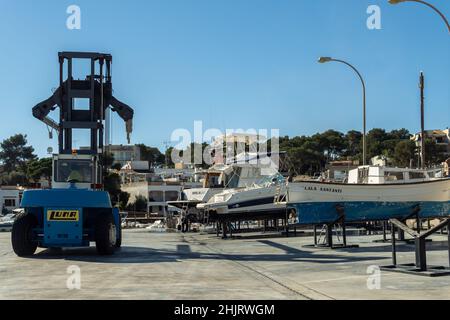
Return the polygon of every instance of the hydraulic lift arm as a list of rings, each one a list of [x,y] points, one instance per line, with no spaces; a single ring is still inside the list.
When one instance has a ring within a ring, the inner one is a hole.
[[[60,88],[58,88],[51,97],[37,104],[32,110],[34,117],[40,120],[55,130],[59,131],[59,126],[57,122],[47,116],[51,111],[55,110],[57,106],[61,105],[61,101],[60,97],[61,95]]]
[[[106,107],[111,106],[111,110],[117,113],[124,121],[126,125],[126,130],[128,143],[130,143],[130,135],[132,132],[132,122],[134,111],[131,107],[124,103],[119,100],[112,95],[112,87],[106,84],[104,88],[104,99]]]
[[[126,125],[126,130],[128,143],[130,143],[130,135],[132,132],[132,121],[134,113],[133,109],[113,96],[111,85],[107,83],[101,84],[96,81],[95,84],[95,94],[100,98],[102,90],[102,84],[103,86],[103,99],[104,103],[103,118],[106,110],[110,105],[112,111],[116,112],[124,121]],[[57,108],[62,106],[62,102],[65,97],[63,88],[67,87],[65,81],[49,98],[37,104],[32,110],[33,116],[59,132],[60,127],[56,121],[48,117],[49,113]],[[101,109],[100,104],[101,99],[96,99],[96,108],[97,110]]]
[[[111,104],[112,110],[118,113],[118,114],[125,122],[126,127],[127,139],[128,143],[130,143],[130,135],[132,132],[132,121],[134,112],[133,109],[124,103],[120,101],[113,96],[112,95]]]

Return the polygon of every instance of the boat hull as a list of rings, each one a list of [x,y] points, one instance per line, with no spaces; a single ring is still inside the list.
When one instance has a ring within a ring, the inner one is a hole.
[[[231,213],[221,214],[216,213],[218,212],[211,212],[209,215],[209,222],[232,221],[247,221],[254,220],[277,219],[286,219],[286,208],[283,206],[275,206],[275,205],[270,208],[264,209],[255,209],[248,211],[235,211]]]
[[[286,209],[285,204],[275,203],[275,198],[278,192],[284,193],[284,189],[279,192],[277,186],[268,186],[270,187],[251,188],[236,190],[228,190],[228,191],[218,195],[209,202],[207,203],[198,205],[197,207],[208,212],[209,214],[210,221],[219,220],[228,220],[232,221],[245,220],[252,220],[276,218],[280,217],[285,219],[286,215]],[[228,199],[225,201],[219,201],[220,197],[226,197],[228,194]]]
[[[418,212],[420,218],[450,217],[450,179],[445,179],[420,183],[402,184],[360,185],[326,183],[314,182],[297,182],[289,184],[287,206],[288,210],[295,210],[299,224],[317,224],[334,222],[343,214],[346,222],[358,222],[390,219],[394,218],[403,219],[409,217],[412,213]]]

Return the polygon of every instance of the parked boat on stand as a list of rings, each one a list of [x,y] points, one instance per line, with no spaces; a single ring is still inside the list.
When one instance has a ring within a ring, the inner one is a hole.
[[[273,215],[276,209],[278,214],[285,216],[285,208],[276,203],[274,199],[277,194],[285,193],[285,181],[283,176],[277,172],[277,167],[271,158],[272,155],[253,153],[241,153],[234,158],[228,160],[226,164],[218,164],[205,171],[204,188],[198,188],[187,190],[183,193],[184,200],[170,202],[170,205],[177,206],[185,211],[185,218],[194,217],[202,217],[203,222],[214,222],[221,219],[240,220],[247,220],[258,219],[264,216]]]
[[[297,216],[297,222],[301,224],[320,224],[331,223],[341,218],[346,222],[358,222],[393,219],[391,218],[405,219],[416,213],[419,218],[437,218],[450,216],[450,178],[444,178],[440,169],[430,169],[426,170],[402,168],[394,168],[371,166],[362,166],[350,171],[348,183],[337,183],[313,181],[301,181],[290,183],[287,188],[287,196],[286,205],[289,212]]]

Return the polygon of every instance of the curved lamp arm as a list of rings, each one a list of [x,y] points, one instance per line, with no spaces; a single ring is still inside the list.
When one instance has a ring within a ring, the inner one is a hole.
[[[362,76],[358,70],[352,65],[344,60],[336,59],[329,57],[320,57],[318,61],[320,63],[326,63],[331,61],[338,62],[342,63],[350,67],[358,76],[361,82],[363,90],[363,165],[366,165],[367,146],[366,143],[366,87],[365,82]]]
[[[398,4],[404,2],[414,2],[423,4],[431,8],[432,9],[437,13],[438,13],[445,23],[450,34],[450,24],[445,15],[434,6],[431,4],[425,1],[421,0],[389,0],[389,3],[392,4]]]

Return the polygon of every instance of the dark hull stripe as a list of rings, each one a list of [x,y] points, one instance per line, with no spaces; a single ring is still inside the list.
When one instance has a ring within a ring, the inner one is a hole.
[[[248,207],[253,206],[261,205],[270,204],[274,203],[274,197],[276,196],[272,195],[274,196],[262,198],[251,200],[244,201],[235,203],[228,205],[228,209],[235,209]]]
[[[253,211],[246,212],[244,211],[229,213],[222,214],[218,214],[212,211],[209,216],[209,222],[222,221],[245,221],[252,220],[275,219],[284,219],[286,216],[286,209],[284,208],[282,209],[273,209]]]

